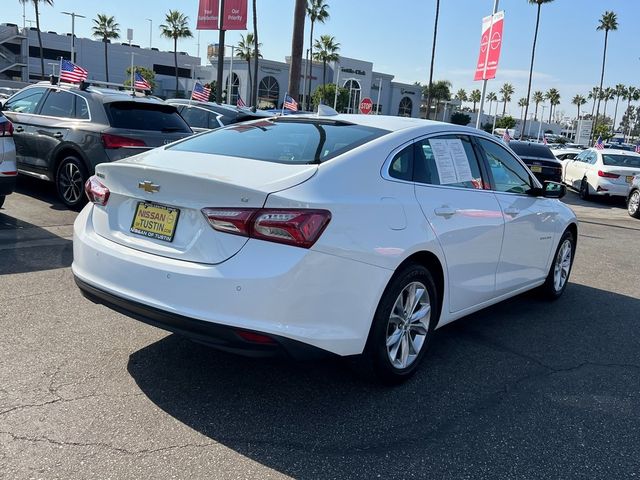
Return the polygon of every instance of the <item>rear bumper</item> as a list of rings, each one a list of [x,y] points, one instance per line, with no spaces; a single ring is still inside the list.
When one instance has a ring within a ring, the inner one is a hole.
[[[558,172],[533,172],[535,176],[543,185],[545,181],[551,181],[555,182],[562,183],[562,173],[560,169]]]
[[[15,189],[17,175],[4,175],[0,174],[0,196],[10,195]]]
[[[628,183],[620,184],[609,181],[603,178],[598,177],[597,180],[590,193],[594,195],[627,197],[629,192],[630,187]]]

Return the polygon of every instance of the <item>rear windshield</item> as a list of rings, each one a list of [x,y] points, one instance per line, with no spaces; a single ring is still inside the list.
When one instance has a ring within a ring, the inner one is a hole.
[[[173,132],[190,133],[191,129],[177,112],[176,108],[170,105],[152,104],[147,104],[139,102],[113,102],[105,104],[105,107],[111,127],[135,130],[155,131],[168,133]]]
[[[606,154],[602,154],[603,164],[608,166],[627,167],[635,168],[640,167],[640,156],[624,155]]]
[[[309,120],[270,119],[226,127],[186,140],[169,148],[176,150],[248,158],[280,163],[296,164],[321,163],[349,150],[366,143],[387,133],[389,131],[369,127],[338,122],[325,122]]]
[[[555,157],[548,146],[524,143],[517,143],[511,142],[509,145],[510,148],[521,157],[534,158],[551,159],[555,159]]]

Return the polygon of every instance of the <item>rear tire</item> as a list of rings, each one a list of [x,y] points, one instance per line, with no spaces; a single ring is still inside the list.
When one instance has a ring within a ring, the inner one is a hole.
[[[363,370],[384,384],[398,384],[407,380],[416,372],[428,348],[440,311],[438,293],[431,273],[423,265],[411,264],[396,273],[387,287],[378,305],[364,353],[359,359]]]
[[[587,177],[583,178],[580,185],[579,194],[580,198],[587,201],[590,199],[589,186],[586,178]]]
[[[640,219],[640,190],[634,190],[629,196],[627,200],[627,211],[630,216],[635,218]],[[1,207],[1,201],[0,204]]]
[[[66,156],[60,163],[57,170],[55,180],[58,196],[67,207],[74,208],[83,206],[87,201],[84,191],[84,184],[88,177],[85,167],[79,159],[73,156]]]
[[[564,292],[568,283],[575,254],[575,240],[571,231],[567,230],[564,233],[559,242],[547,277],[544,284],[540,287],[540,291],[544,297],[550,300],[557,300]]]

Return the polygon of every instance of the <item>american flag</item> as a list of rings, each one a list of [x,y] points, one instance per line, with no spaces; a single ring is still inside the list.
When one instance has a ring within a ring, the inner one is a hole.
[[[134,87],[135,89],[146,90],[150,90],[152,89],[150,84],[140,73],[136,72],[135,71],[134,80]]]
[[[603,141],[601,136],[599,136],[596,142],[595,147],[596,149],[601,150],[605,148]]]
[[[88,73],[86,70],[65,59],[61,59],[60,68],[60,81],[62,81],[74,83],[78,83],[87,79]]]
[[[546,136],[543,136],[543,143],[544,145],[548,145],[548,140],[547,142]]]
[[[635,147],[635,153],[639,153],[640,155],[640,144],[637,144]]]
[[[297,111],[298,109],[298,103],[290,96],[286,93],[284,99],[283,108],[289,110],[293,111]]]
[[[511,140],[511,138],[509,134],[508,129],[505,129],[504,133],[502,138],[505,143],[509,143]]]
[[[246,107],[246,105],[244,101],[243,100],[240,95],[238,95],[236,104],[238,108],[239,107]]]
[[[204,102],[208,102],[211,91],[211,89],[203,86],[200,82],[196,82],[193,88],[191,99]]]

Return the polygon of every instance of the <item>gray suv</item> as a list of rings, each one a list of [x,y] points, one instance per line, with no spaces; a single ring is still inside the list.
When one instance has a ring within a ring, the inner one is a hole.
[[[3,107],[4,114],[13,122],[18,172],[55,182],[58,194],[66,206],[75,207],[85,203],[84,184],[99,163],[114,161],[181,139],[194,133],[177,111],[176,107],[150,97],[134,96],[125,91],[95,87],[84,83],[79,86],[63,85],[53,85],[47,82],[40,83],[27,87],[6,100]]]

